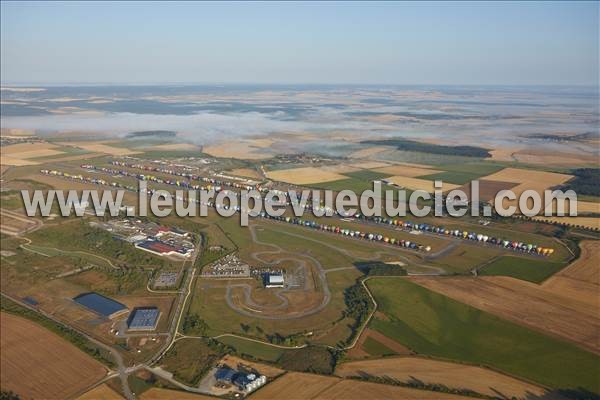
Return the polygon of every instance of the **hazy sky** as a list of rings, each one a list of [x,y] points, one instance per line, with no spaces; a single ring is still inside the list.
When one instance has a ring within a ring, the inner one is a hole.
[[[33,3],[1,1],[1,78],[3,84],[19,83],[359,83],[436,84],[575,84],[598,85],[599,2],[431,3],[198,3],[53,3],[47,2]]]

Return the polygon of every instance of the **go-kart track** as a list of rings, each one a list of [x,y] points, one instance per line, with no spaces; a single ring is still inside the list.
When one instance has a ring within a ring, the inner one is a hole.
[[[252,296],[253,287],[246,283],[232,283],[227,286],[225,295],[228,306],[239,314],[255,318],[278,320],[303,318],[320,312],[327,306],[331,299],[331,295],[326,276],[328,272],[338,271],[342,269],[351,269],[356,267],[345,267],[329,269],[325,269],[319,260],[305,253],[301,254],[287,251],[275,244],[261,241],[256,233],[261,230],[261,224],[251,224],[248,228],[250,232],[252,241],[256,244],[272,248],[274,250],[264,250],[251,253],[252,258],[262,264],[270,266],[276,266],[286,261],[294,263],[294,274],[302,274],[306,277],[313,272],[319,282],[319,291],[311,287],[308,279],[304,279],[303,288],[291,288],[287,286],[279,289],[271,289],[271,293],[279,302],[275,304],[260,304],[255,301]],[[348,250],[308,237],[287,232],[279,232],[282,234],[296,237],[306,240],[315,241],[340,253],[351,256]],[[438,275],[444,273],[443,269],[427,265],[417,264],[420,268],[431,271],[425,275]],[[381,259],[383,252],[375,250],[369,260],[373,261]],[[406,258],[399,256],[398,257],[408,262]],[[264,256],[276,256],[267,258]]]

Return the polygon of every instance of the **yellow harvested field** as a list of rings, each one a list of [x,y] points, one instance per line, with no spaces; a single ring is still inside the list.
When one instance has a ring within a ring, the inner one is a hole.
[[[294,372],[288,372],[283,376],[268,384],[249,397],[250,400],[270,400],[274,399],[305,400],[309,399],[320,400],[359,400],[370,399],[379,400],[388,399],[421,400],[468,399],[466,397],[442,393],[360,381],[344,379],[333,377]]]
[[[199,151],[200,147],[196,145],[187,143],[174,143],[170,144],[165,144],[152,146],[148,149],[155,150],[178,151]]]
[[[297,168],[267,172],[267,177],[273,180],[299,185],[314,183],[319,183],[347,179],[348,177],[337,173],[314,167],[304,167],[300,168]]]
[[[64,154],[64,152],[57,150],[60,147],[53,144],[45,142],[36,142],[34,143],[23,143],[6,146],[3,146],[1,150],[0,163],[4,165],[22,166],[27,165],[34,165],[39,164],[34,160],[29,160],[38,157],[44,157]]]
[[[390,166],[374,169],[374,171],[398,176],[412,177],[416,177],[434,174],[438,173],[443,171],[431,168],[416,167],[404,165],[393,165]]]
[[[101,379],[106,375],[106,369],[98,362],[61,337],[40,326],[29,320],[8,313],[0,313],[0,386],[6,391],[11,390],[16,393],[22,398],[36,398],[57,399],[70,398]]]
[[[222,158],[230,158],[255,160],[266,159],[272,157],[271,154],[263,150],[265,147],[265,142],[261,141],[254,143],[257,141],[249,141],[237,140],[203,147],[202,151],[212,156]]]
[[[598,166],[598,160],[597,156],[588,154],[556,151],[538,150],[528,149],[515,153],[513,158],[517,161],[528,164],[547,166],[573,167]]]
[[[20,166],[33,165],[37,165],[38,163],[31,161],[30,161],[23,159],[7,156],[6,157],[3,153],[0,157],[0,164],[6,166]]]
[[[408,189],[413,190],[422,190],[430,193],[434,193],[434,181],[430,180],[414,178],[405,176],[394,176],[385,178],[386,181],[391,182],[399,187]],[[452,184],[444,182],[443,185],[442,191],[445,192],[461,187],[458,185]]]
[[[50,149],[48,149],[44,150],[38,150],[23,152],[14,155],[20,159],[28,159],[42,157],[46,157],[64,154],[64,152],[56,150]]]
[[[498,148],[500,149],[495,149],[490,151],[491,157],[489,160],[494,161],[505,161],[512,162],[516,161],[514,154],[519,150],[521,149],[517,148]]]
[[[573,298],[588,304],[594,310],[598,310],[600,299],[597,293],[600,293],[600,264],[598,260],[600,257],[600,241],[584,241],[580,243],[581,253],[579,258],[571,264],[544,282],[542,286],[545,290],[560,293],[566,297]]]
[[[600,256],[600,241],[584,241],[580,243],[581,250],[581,254],[579,258],[567,267],[562,270],[543,284],[548,285],[555,277],[571,277],[569,278],[585,281],[600,286],[600,264],[598,260]]]
[[[362,162],[355,162],[354,166],[359,167],[363,169],[372,169],[379,168],[390,165],[389,163],[377,161],[366,161]]]
[[[374,147],[370,147],[356,151],[350,154],[349,155],[350,158],[368,158],[379,153],[393,149],[393,147],[387,146],[372,146]]]
[[[225,174],[230,175],[245,177],[255,179],[262,180],[263,178],[260,174],[259,172],[254,169],[248,168],[237,168],[239,169],[235,169],[228,171],[226,171]]]
[[[55,149],[59,147],[59,146],[46,142],[36,142],[34,143],[22,143],[5,146],[2,147],[2,154],[6,155],[15,156],[19,155],[19,158],[21,153],[31,153],[37,151],[42,151]]]
[[[534,220],[545,221],[550,221],[573,226],[582,226],[587,228],[596,229],[600,229],[600,218],[596,217],[551,217],[539,216],[537,217],[533,217]]]
[[[563,183],[574,177],[571,175],[557,173],[531,170],[514,168],[505,168],[481,179],[526,184],[544,183],[546,187],[552,187]]]
[[[75,147],[86,150],[91,152],[102,153],[115,156],[119,156],[135,154],[140,153],[125,148],[121,148],[112,146],[103,142],[65,142],[60,145]]]
[[[600,214],[600,203],[594,202],[578,201],[577,204],[578,214],[581,213],[595,213]]]
[[[600,353],[600,342],[596,334],[600,331],[600,317],[597,313],[598,291],[581,293],[572,298],[572,292],[566,293],[549,290],[543,286],[509,277],[501,276],[486,276],[482,277],[446,277],[433,279],[429,277],[414,277],[408,278],[416,283],[429,289],[471,306],[539,331],[576,343],[585,348],[596,353]],[[596,307],[590,307],[590,301],[596,301]]]
[[[251,139],[245,140],[253,147],[263,148],[267,148],[270,147],[274,142],[275,144],[275,140],[266,138],[258,138],[256,139]]]
[[[320,168],[326,171],[328,171],[341,174],[350,172],[354,172],[358,171],[362,169],[357,166],[353,166],[346,164],[339,164],[335,165],[330,165],[319,167]]]
[[[442,384],[450,388],[471,390],[489,396],[497,396],[501,393],[504,398],[528,398],[528,393],[539,397],[547,391],[542,388],[485,368],[449,362],[416,357],[397,357],[389,358],[357,361],[344,363],[337,367],[335,372],[338,376],[346,378],[356,376],[360,376],[365,373],[373,376],[393,378],[403,382],[407,382],[416,379],[427,384]]]
[[[122,400],[125,398],[119,394],[111,388],[105,383],[98,386],[78,397],[77,400]]]
[[[138,398],[141,400],[214,400],[215,397],[198,394],[182,391],[159,388],[154,387],[142,393]]]
[[[517,200],[512,200],[504,199],[504,207],[513,206],[518,206],[518,198],[525,190],[532,190],[538,193],[543,200],[544,198],[544,191],[564,183],[574,177],[571,175],[548,172],[531,170],[512,168],[505,168],[495,173],[482,178],[486,180],[508,182],[518,183],[518,185],[510,189],[517,196]],[[545,211],[543,206],[541,212]]]
[[[317,375],[294,372],[289,372],[284,375],[273,382],[268,384],[248,398],[252,400],[257,400],[287,399],[314,399],[319,393],[342,380],[338,378]]]

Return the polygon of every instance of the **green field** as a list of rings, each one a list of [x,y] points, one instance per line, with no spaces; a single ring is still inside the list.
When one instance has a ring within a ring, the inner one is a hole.
[[[343,173],[343,175],[353,178],[363,180],[369,181],[378,180],[386,177],[393,176],[390,174],[377,172],[369,170],[364,169],[356,171]]]
[[[318,183],[311,184],[305,185],[316,189],[331,190],[337,192],[344,190],[350,190],[359,195],[366,190],[373,190],[373,185],[371,181],[365,179],[353,178],[344,179],[335,181]]]
[[[557,389],[584,389],[600,393],[600,357],[582,350],[575,346],[527,329],[425,289],[403,278],[377,278],[367,281],[380,309],[390,320],[375,318],[371,324],[372,328],[422,354],[456,361],[488,366]]]
[[[285,350],[276,347],[234,337],[226,336],[217,340],[235,349],[237,353],[243,356],[248,355],[254,358],[272,362],[276,362],[283,354]]]
[[[432,265],[438,266],[450,273],[468,273],[473,269],[487,262],[502,253],[502,250],[494,247],[487,247],[475,245],[470,245],[466,243],[460,243],[459,245],[447,254],[439,258],[428,262]]]
[[[454,164],[447,164],[437,165],[436,168],[446,171],[430,175],[422,176],[419,178],[433,180],[442,180],[443,182],[461,185],[465,184],[473,180],[479,179],[485,176],[496,172],[502,169],[505,166],[488,161],[484,162],[470,162]]]
[[[376,357],[380,357],[392,355],[396,354],[394,351],[383,344],[370,337],[367,337],[362,346],[362,350],[363,349],[372,356]]]
[[[536,283],[540,283],[560,270],[567,264],[565,263],[548,261],[544,259],[533,259],[508,256],[503,256],[486,265],[482,269],[477,272],[481,275],[497,275],[508,276]]]

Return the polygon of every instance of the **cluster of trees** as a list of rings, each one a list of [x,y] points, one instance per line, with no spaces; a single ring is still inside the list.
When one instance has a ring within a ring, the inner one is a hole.
[[[111,356],[107,351],[101,348],[76,331],[45,317],[6,298],[2,298],[0,305],[1,312],[6,312],[26,318],[41,325],[47,329],[59,335],[99,361],[111,368],[115,366]]]
[[[199,336],[206,336],[208,328],[208,324],[202,319],[201,320],[200,316],[196,313],[190,315],[186,315],[183,322],[182,329],[185,334],[189,334]]]
[[[461,145],[463,146],[450,146],[425,143],[404,139],[384,139],[382,140],[369,140],[360,142],[366,144],[383,145],[394,146],[400,150],[436,154],[461,156],[470,157],[487,158],[492,156],[487,149],[475,146]]]
[[[301,349],[289,350],[284,353],[279,360],[278,363],[283,369],[304,372],[309,372],[323,374],[332,374],[334,370],[336,362],[336,357],[328,348],[313,346],[309,346]]]
[[[407,276],[407,270],[400,265],[388,264],[382,262],[376,261],[374,262],[357,262],[353,264],[362,272],[369,276]]]
[[[304,334],[294,334],[285,336],[276,332],[271,335],[266,335],[267,340],[272,343],[275,344],[289,346],[295,346],[303,343]]]
[[[581,168],[573,170],[571,173],[576,177],[565,184],[561,189],[564,190],[574,190],[579,195],[583,195],[600,196],[600,168]]]
[[[373,308],[372,302],[366,290],[359,281],[355,283],[356,284],[344,290],[344,300],[347,308],[344,312],[344,317],[349,317],[354,319],[354,322],[351,326],[352,333],[346,342],[350,344],[358,333],[360,328],[366,321]]]

